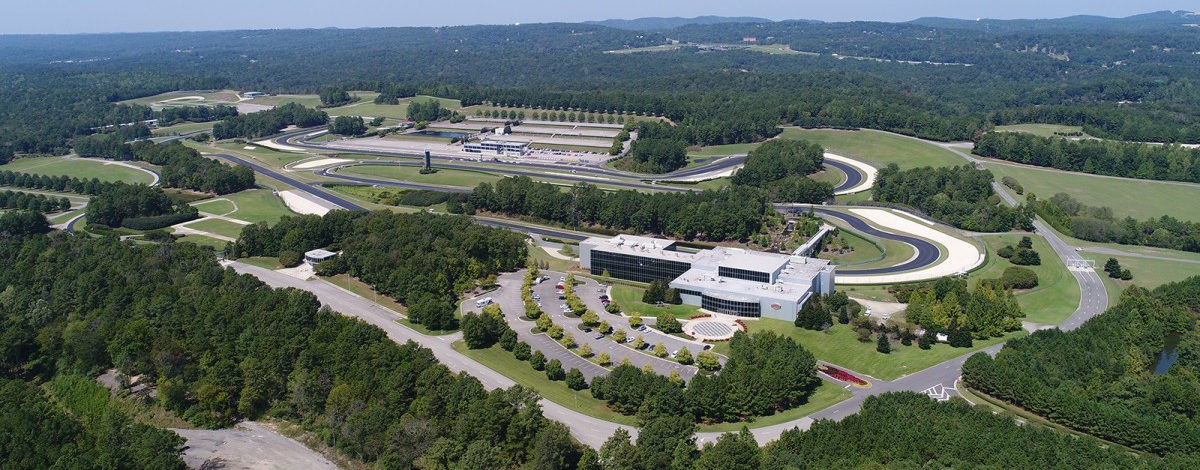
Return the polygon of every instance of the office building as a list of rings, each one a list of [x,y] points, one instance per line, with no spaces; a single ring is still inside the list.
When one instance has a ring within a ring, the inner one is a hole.
[[[666,279],[671,287],[677,289],[684,304],[696,305],[710,311],[746,317],[766,317],[792,321],[805,303],[814,295],[827,295],[833,293],[835,268],[826,260],[793,255],[759,252],[737,248],[722,247],[692,251],[681,250],[674,241],[640,236],[619,235],[611,238],[591,237],[580,243],[580,266],[595,275],[607,274],[615,278],[643,282]]]

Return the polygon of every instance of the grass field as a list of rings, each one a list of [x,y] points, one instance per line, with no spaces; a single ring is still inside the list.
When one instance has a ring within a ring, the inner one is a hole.
[[[823,171],[808,175],[809,178],[818,181],[828,182],[836,187],[839,184],[847,179],[847,175],[841,170],[831,166],[825,166]]]
[[[439,101],[442,107],[448,109],[461,109],[461,102],[457,100],[421,95],[417,97],[401,99],[397,105],[375,104],[373,101],[378,94],[374,92],[354,92],[360,97],[360,101],[343,106],[324,110],[332,116],[351,115],[358,116],[383,117],[406,121],[408,105],[415,100],[427,100],[431,99]]]
[[[439,169],[436,173],[428,174],[420,174],[420,167],[412,166],[370,165],[358,165],[347,167],[337,170],[337,173],[369,177],[386,178],[401,181],[405,181],[436,185],[468,187],[473,187],[483,182],[495,183],[504,177],[498,175],[482,172],[452,169]]]
[[[490,348],[474,350],[468,349],[463,341],[457,341],[452,345],[455,350],[524,386],[536,390],[540,396],[565,407],[592,417],[635,427],[638,421],[635,417],[617,413],[611,410],[604,401],[593,398],[588,390],[574,391],[567,388],[564,382],[548,380],[544,372],[534,370],[527,362],[517,360],[510,352],[504,350],[497,345]],[[823,381],[806,404],[774,415],[758,418],[751,422],[727,423],[699,426],[699,432],[735,432],[745,426],[752,428],[777,424],[796,419],[825,408],[850,397],[851,392]]]
[[[880,166],[895,163],[904,169],[926,166],[956,166],[966,164],[965,160],[952,152],[937,146],[900,136],[875,131],[851,131],[827,129],[806,129],[790,127],[784,129],[779,138],[808,140],[820,144],[829,152],[870,162]],[[693,157],[720,155],[744,154],[757,147],[758,143],[743,143],[695,148],[687,153]]]
[[[838,324],[826,331],[814,331],[796,327],[790,322],[771,319],[761,319],[746,322],[749,332],[770,331],[793,338],[821,360],[884,380],[891,380],[929,367],[945,361],[997,343],[1026,335],[1023,330],[1009,333],[1004,337],[985,340],[975,340],[972,348],[953,348],[945,344],[936,344],[929,350],[921,350],[916,345],[904,346],[895,341],[891,354],[883,354],[876,351],[876,344],[874,340],[865,343],[857,341],[857,334],[847,325]],[[714,352],[727,354],[729,346],[727,342],[714,345]]]
[[[206,219],[184,224],[185,227],[228,237],[236,238],[240,235],[241,231],[244,226],[239,224],[220,219]]]
[[[145,97],[122,101],[117,104],[139,104],[149,106],[196,106],[201,105],[210,106],[220,104],[232,104],[238,100],[237,92],[232,90],[218,90],[210,92],[168,92]],[[199,97],[202,99],[179,99],[188,97]]]
[[[818,254],[818,258],[831,260],[832,263],[841,266],[861,264],[882,258],[885,254],[878,246],[856,233],[846,230],[839,230],[839,235],[827,241],[826,247],[835,249],[831,251],[824,251]],[[850,250],[843,253],[838,253],[843,249]]]
[[[190,204],[202,212],[217,215],[224,215],[234,212],[237,208],[234,203],[223,198],[214,198],[195,202]]]
[[[1075,311],[1079,303],[1080,290],[1077,282],[1043,237],[1036,235],[1030,235],[1035,250],[1041,254],[1042,265],[1036,266],[1022,266],[1035,272],[1038,276],[1039,284],[1037,288],[1017,292],[1016,297],[1026,316],[1025,320],[1045,324],[1056,324],[1066,319]],[[999,278],[1004,270],[1015,265],[995,253],[1006,245],[1016,246],[1022,235],[1013,234],[980,236],[988,247],[989,257],[984,267],[971,273],[970,277],[972,285],[978,279]]]
[[[1193,276],[1200,276],[1200,264],[1192,263],[1126,256],[1114,256],[1089,253],[1087,257],[1095,259],[1099,277],[1111,281],[1118,291],[1132,285],[1148,288],[1153,288],[1167,283],[1180,281]],[[1122,267],[1130,270],[1134,278],[1129,281],[1110,280],[1102,269],[1105,262],[1110,257],[1115,258],[1119,261]],[[1110,289],[1110,304],[1115,303],[1116,298]]]
[[[298,103],[307,107],[318,107],[321,103],[320,98],[316,95],[294,95],[280,94],[282,95],[264,96],[245,101],[249,103],[270,106],[277,106],[289,103]]]
[[[699,307],[690,305],[676,305],[666,304],[660,307],[642,302],[641,299],[645,289],[622,284],[612,284],[612,300],[618,304],[626,314],[631,315],[637,313],[644,317],[657,317],[662,314],[669,313],[680,319],[685,320],[698,313]]]
[[[544,248],[535,244],[528,248],[529,258],[532,260],[548,263],[549,270],[560,272],[565,272],[576,266],[576,262],[562,259],[549,255]]]
[[[823,129],[784,128],[781,138],[803,139],[818,143],[831,153],[872,162],[880,166],[895,163],[902,169],[930,166],[957,166],[966,164],[965,160],[952,152],[937,146],[900,136],[875,131],[850,131]]]
[[[264,222],[272,224],[284,216],[292,216],[299,215],[289,209],[278,196],[268,189],[251,189],[223,196],[237,205],[237,211],[228,216],[253,223]]]
[[[1082,132],[1082,126],[1071,126],[1051,124],[1017,124],[1013,125],[1004,125],[995,127],[995,131],[1000,132],[1018,132],[1027,133],[1043,137],[1052,137],[1057,136],[1056,132],[1067,133]]]
[[[986,168],[993,172],[997,180],[1007,176],[1014,178],[1022,185],[1026,195],[1033,193],[1040,199],[1048,199],[1058,193],[1067,193],[1085,205],[1110,207],[1118,219],[1130,216],[1139,220],[1166,215],[1189,221],[1200,221],[1200,185],[1194,184],[1158,182],[1154,181],[1104,177],[1033,167],[993,163],[985,163]],[[1026,196],[1015,196],[1021,201]]]
[[[16,159],[5,165],[0,165],[0,170],[5,170],[42,175],[57,176],[65,176],[84,179],[96,178],[102,181],[121,181],[129,183],[150,184],[153,180],[153,176],[142,171],[115,164],[107,164],[102,160],[78,158],[50,157],[30,157]]]
[[[283,268],[276,257],[255,256],[257,257],[246,257],[237,259],[236,261],[247,264],[267,269],[275,270]]]
[[[245,144],[230,142],[222,142],[211,146],[192,142],[187,139],[184,144],[206,153],[225,152],[236,156],[250,158],[257,160],[267,165],[278,168],[292,162],[311,157],[311,155],[305,153],[291,152],[278,150],[251,143]],[[246,147],[254,147],[247,150]]]
[[[587,390],[573,391],[566,387],[564,383],[549,380],[544,372],[534,370],[527,362],[517,360],[512,353],[504,350],[497,345],[490,348],[473,350],[466,347],[464,341],[456,341],[453,345],[454,349],[474,360],[502,374],[516,382],[537,391],[542,397],[588,416],[632,426],[637,424],[636,417],[623,415],[610,410],[605,402],[594,398]]]
[[[166,136],[183,134],[198,131],[210,131],[213,126],[214,122],[186,122],[171,126],[158,128],[152,130],[153,136]]]
[[[216,250],[223,250],[227,243],[226,241],[201,235],[187,235],[177,239],[176,242],[190,242],[198,245],[210,247]]]

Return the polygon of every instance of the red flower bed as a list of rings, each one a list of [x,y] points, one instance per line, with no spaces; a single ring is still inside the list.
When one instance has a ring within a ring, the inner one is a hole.
[[[748,331],[748,327],[746,325],[742,320],[736,318],[735,322],[741,329],[744,332]]]
[[[694,320],[704,318],[708,318],[712,316],[708,314],[700,314],[698,315],[694,315],[690,317],[689,316],[689,320]]]
[[[837,380],[850,383],[861,386],[869,385],[869,383],[843,370],[823,365],[819,365],[817,370]]]

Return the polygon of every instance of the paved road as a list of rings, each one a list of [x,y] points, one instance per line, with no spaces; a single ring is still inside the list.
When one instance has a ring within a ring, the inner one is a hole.
[[[246,165],[255,171],[282,182],[291,186],[337,205],[348,210],[366,210],[365,208],[344,199],[329,192],[318,188],[314,185],[304,183],[257,164],[238,157],[226,154],[215,154],[215,156],[240,164]]]
[[[846,275],[869,275],[895,273],[919,269],[936,263],[940,256],[940,249],[929,241],[915,237],[883,231],[870,225],[860,217],[850,214],[817,207],[813,207],[813,211],[827,217],[837,218],[844,221],[857,231],[880,238],[893,240],[910,245],[915,249],[915,257],[903,263],[888,267],[865,269],[838,268],[836,273]]]

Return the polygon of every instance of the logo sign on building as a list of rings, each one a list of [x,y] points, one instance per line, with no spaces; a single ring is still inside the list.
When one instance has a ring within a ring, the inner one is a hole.
[[[771,308],[775,310],[779,310],[782,308],[781,304],[777,303],[772,303],[771,306]]]

